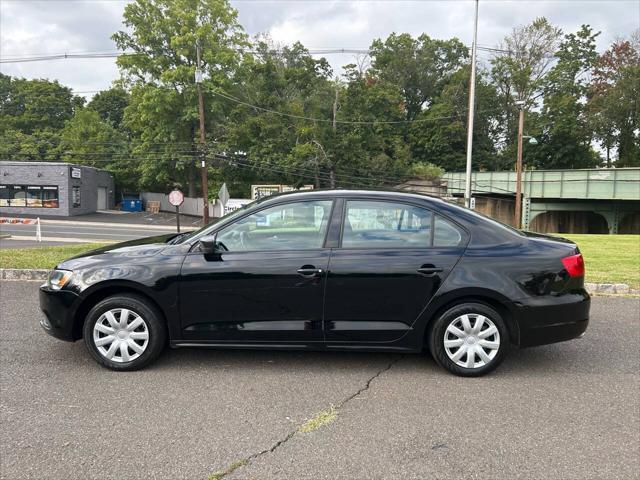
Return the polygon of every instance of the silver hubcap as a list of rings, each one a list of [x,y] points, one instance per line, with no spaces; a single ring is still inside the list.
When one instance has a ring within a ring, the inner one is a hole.
[[[451,322],[447,328],[444,337],[444,347],[449,358],[459,366],[467,368],[480,368],[490,363],[496,355],[500,347],[500,338],[498,330],[494,323],[488,318],[480,314],[466,314],[458,317]]]
[[[120,363],[133,361],[143,353],[148,345],[149,335],[147,324],[141,316],[130,310],[122,308],[116,308],[103,313],[94,325],[93,334],[93,341],[99,353],[109,360]]]

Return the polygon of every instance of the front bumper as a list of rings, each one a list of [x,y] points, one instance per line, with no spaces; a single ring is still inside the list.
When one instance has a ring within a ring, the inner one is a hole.
[[[74,333],[74,316],[75,306],[79,298],[77,294],[73,292],[65,290],[50,290],[46,284],[40,287],[39,294],[39,301],[44,317],[39,323],[45,331],[56,338],[67,341],[72,341],[76,340]]]
[[[555,343],[581,337],[586,331],[589,321],[590,298],[587,292],[583,290],[560,296],[551,296],[533,297],[521,302],[517,316],[520,333],[519,347],[527,347]]]

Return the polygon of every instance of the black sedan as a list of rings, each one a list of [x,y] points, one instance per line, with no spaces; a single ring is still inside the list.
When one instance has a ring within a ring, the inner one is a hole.
[[[83,338],[90,354],[101,364],[113,370],[137,370],[155,360],[168,343],[172,347],[207,347],[420,352],[427,348],[437,363],[457,375],[476,376],[489,372],[499,364],[512,346],[525,347],[567,340],[582,336],[588,325],[590,298],[584,288],[584,263],[576,244],[564,239],[518,231],[468,210],[435,198],[410,193],[367,191],[330,190],[284,194],[260,200],[198,231],[188,234],[159,236],[105,247],[60,263],[40,290],[43,329],[57,338],[73,341]]]

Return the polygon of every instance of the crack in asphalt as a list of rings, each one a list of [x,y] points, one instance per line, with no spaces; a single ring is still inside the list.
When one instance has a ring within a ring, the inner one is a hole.
[[[209,480],[220,480],[233,473],[238,469],[249,464],[251,461],[255,460],[264,455],[275,452],[279,448],[290,440],[298,433],[300,433],[298,426],[283,438],[275,443],[271,447],[255,453],[239,461],[236,461],[224,470],[213,474],[209,478]],[[352,400],[356,398],[369,389],[373,381],[380,377],[384,373],[388,371],[397,363],[404,358],[404,354],[394,359],[368,379],[362,387],[354,393],[340,401],[336,406],[336,410],[339,410]]]

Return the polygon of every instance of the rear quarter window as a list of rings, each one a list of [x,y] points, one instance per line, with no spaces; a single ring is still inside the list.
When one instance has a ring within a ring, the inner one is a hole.
[[[434,234],[433,245],[436,247],[452,247],[459,246],[462,241],[462,234],[459,228],[452,223],[438,215],[435,217],[434,228]]]

